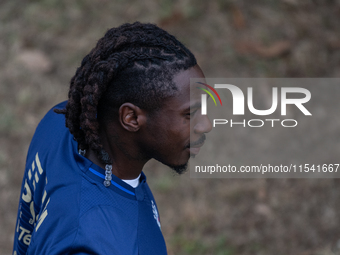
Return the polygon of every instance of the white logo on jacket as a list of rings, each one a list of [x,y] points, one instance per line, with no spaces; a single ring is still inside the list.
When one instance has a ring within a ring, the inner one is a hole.
[[[154,215],[154,219],[156,220],[157,224],[159,227],[160,229],[161,227],[159,215],[155,204],[151,199],[153,213]]]

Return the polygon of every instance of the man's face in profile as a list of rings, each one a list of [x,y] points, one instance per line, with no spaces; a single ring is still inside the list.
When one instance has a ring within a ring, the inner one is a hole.
[[[198,65],[197,65],[175,75],[173,80],[177,86],[178,90],[176,96],[165,100],[162,108],[150,117],[146,126],[145,135],[143,142],[142,149],[151,157],[170,167],[180,174],[186,170],[189,158],[198,154],[199,148],[203,145],[205,138],[204,134],[210,131],[212,127],[211,123],[207,117],[201,115],[201,103],[200,92],[195,95],[191,95],[190,101],[190,78],[205,78]]]

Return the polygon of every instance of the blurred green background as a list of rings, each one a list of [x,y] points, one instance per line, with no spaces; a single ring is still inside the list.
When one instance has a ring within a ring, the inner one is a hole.
[[[126,22],[138,21],[155,23],[173,34],[193,52],[207,77],[340,77],[340,0],[260,0],[256,1],[216,0],[211,1],[191,0],[176,1],[166,0],[125,1],[55,0],[30,1],[26,0],[0,0],[0,206],[0,254],[11,254],[20,189],[27,150],[36,126],[47,110],[67,97],[69,82],[83,58],[95,45],[97,40],[110,28]],[[329,179],[235,179],[198,180],[189,178],[189,173],[182,176],[173,175],[171,171],[153,160],[146,166],[145,171],[159,207],[163,231],[167,244],[169,254],[215,254],[220,255],[249,254],[299,254],[303,255],[322,254],[340,254],[340,181]]]

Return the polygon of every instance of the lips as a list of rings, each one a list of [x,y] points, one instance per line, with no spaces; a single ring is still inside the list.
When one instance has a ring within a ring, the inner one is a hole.
[[[201,147],[203,146],[204,142],[198,145],[192,146],[189,148],[190,152],[190,154],[195,155],[197,155],[199,152]]]
[[[190,154],[193,155],[197,155],[199,153],[200,149],[200,147],[195,147],[194,149],[193,147],[188,150],[190,150]]]
[[[197,155],[199,153],[200,149],[200,147],[202,147],[206,138],[205,134],[204,134],[195,142],[191,143],[188,147],[191,155]]]

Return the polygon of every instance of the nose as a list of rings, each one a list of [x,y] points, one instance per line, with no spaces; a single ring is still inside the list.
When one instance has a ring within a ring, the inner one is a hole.
[[[197,134],[201,134],[210,132],[212,129],[212,125],[209,119],[206,115],[201,115],[194,127],[194,132]]]

